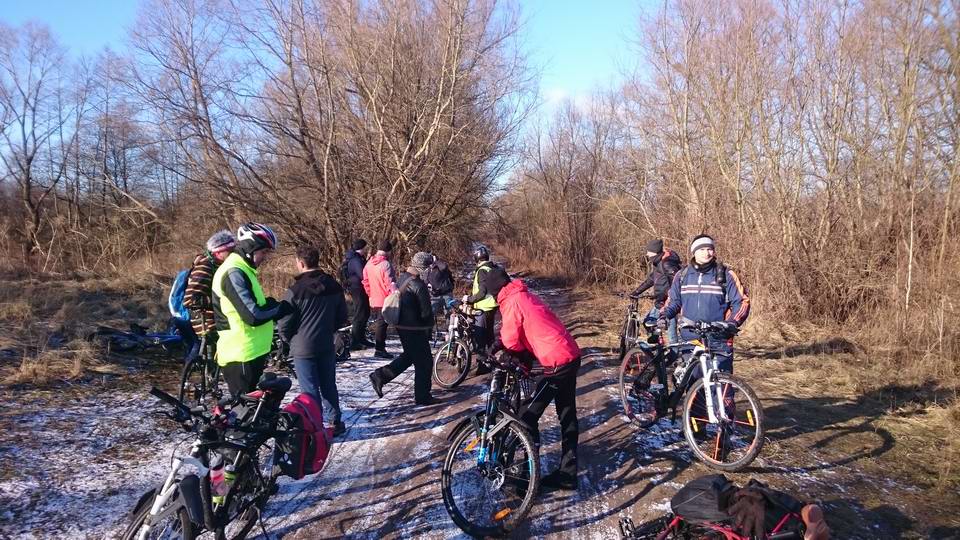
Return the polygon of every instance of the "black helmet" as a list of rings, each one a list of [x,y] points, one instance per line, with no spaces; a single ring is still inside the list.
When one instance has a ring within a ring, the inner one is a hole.
[[[481,245],[474,250],[473,256],[476,262],[489,261],[490,257],[489,251],[486,247]]]

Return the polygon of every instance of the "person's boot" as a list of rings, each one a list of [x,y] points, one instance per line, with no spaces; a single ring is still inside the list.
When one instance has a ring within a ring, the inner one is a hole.
[[[333,436],[336,437],[342,435],[346,432],[346,428],[345,423],[341,421],[334,422]]]
[[[442,403],[442,401],[430,395],[423,399],[419,399],[415,400],[416,405],[425,406],[434,405]]]
[[[544,488],[556,490],[572,491],[576,491],[578,484],[576,475],[565,472],[558,469],[548,474],[542,478],[540,483]]]
[[[390,360],[391,360],[395,357],[392,354],[383,349],[377,349],[374,354],[375,357]]]
[[[384,396],[382,388],[384,384],[389,381],[384,376],[384,375],[381,371],[382,367],[370,372],[369,377],[372,385],[375,392],[380,399]]]

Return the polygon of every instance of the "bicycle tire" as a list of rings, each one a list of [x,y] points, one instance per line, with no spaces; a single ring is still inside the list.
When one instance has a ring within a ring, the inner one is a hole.
[[[506,442],[512,437],[516,445],[511,453],[512,458],[522,447],[525,457],[519,463],[527,472],[527,486],[517,510],[505,508],[490,516],[490,521],[497,524],[484,525],[476,523],[472,516],[468,517],[462,512],[456,496],[453,492],[454,474],[453,468],[460,454],[459,450],[468,439],[474,441],[477,435],[472,425],[464,425],[452,438],[452,442],[446,455],[441,473],[441,490],[445,508],[456,525],[470,536],[477,537],[500,537],[508,535],[517,525],[523,521],[531,509],[536,498],[540,479],[539,466],[539,457],[530,434],[518,424],[512,422],[494,437]],[[473,501],[479,498],[469,494],[460,502]],[[468,467],[467,471],[479,471],[475,465],[472,469]],[[494,489],[499,493],[504,483]],[[473,456],[467,453],[467,459],[474,460]]]
[[[720,372],[714,375],[725,396],[730,392],[733,400],[738,393],[745,396],[752,418],[745,414],[746,420],[737,420],[741,417],[735,407],[735,416],[733,425],[716,426],[712,429],[717,431],[717,435],[709,435],[709,429],[714,424],[704,423],[703,418],[698,423],[697,431],[702,428],[707,436],[704,441],[716,437],[714,456],[708,455],[701,447],[696,437],[694,423],[691,416],[695,401],[704,386],[703,378],[699,379],[690,386],[683,399],[683,410],[684,434],[688,444],[695,457],[711,468],[727,472],[735,472],[744,468],[754,460],[761,450],[764,442],[763,412],[761,403],[753,390],[743,379],[731,374]],[[729,440],[730,432],[725,430],[737,430],[736,424],[752,424],[754,431],[749,444],[740,457],[732,461],[720,460],[716,457],[725,457],[729,450],[720,447],[734,444]]]
[[[638,347],[633,347],[623,356],[619,372],[619,381],[618,388],[624,413],[633,424],[641,428],[645,428],[654,424],[659,418],[656,408],[656,398],[648,390],[651,383],[656,375],[656,367],[655,362],[648,352]],[[637,364],[635,369],[633,363]],[[636,373],[632,372],[636,369]]]
[[[136,540],[140,537],[140,532],[149,514],[154,501],[156,498],[156,492],[151,497],[147,498],[142,504],[135,509],[131,523],[127,527],[124,531],[121,537],[122,540]],[[193,525],[190,520],[185,507],[180,503],[179,498],[174,498],[174,504],[180,504],[180,509],[175,511],[175,515],[170,517],[174,518],[172,524],[179,527],[179,535],[173,536],[158,536],[149,538],[175,538],[185,540],[194,540],[197,535]]]
[[[433,379],[441,388],[449,390],[461,384],[466,378],[470,370],[472,357],[469,345],[462,340],[455,340],[447,342],[437,350],[434,356],[433,363]],[[455,374],[452,378],[440,374],[445,363],[453,368]],[[451,363],[450,352],[453,347],[457,347],[454,353],[455,363]]]
[[[620,342],[618,358],[622,359],[632,345],[636,342],[638,329],[637,328],[637,319],[628,315],[624,321],[620,337]]]
[[[198,358],[194,358],[185,364],[182,370],[178,395],[178,399],[189,407],[197,406],[202,403],[204,396],[208,393],[205,369],[205,363]]]

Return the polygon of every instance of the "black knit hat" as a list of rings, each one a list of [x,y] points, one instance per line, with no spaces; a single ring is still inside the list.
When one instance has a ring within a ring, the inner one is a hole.
[[[646,251],[660,254],[663,250],[663,239],[653,239],[648,242],[646,247]]]
[[[363,239],[356,239],[358,240],[354,240],[351,246],[351,250],[356,251],[362,250],[363,249],[367,246],[367,242]]]
[[[377,248],[379,251],[388,252],[392,252],[392,243],[388,240],[383,240],[378,244]]]
[[[489,271],[489,273],[486,279],[487,290],[495,299],[503,287],[510,283],[511,279],[505,270],[498,266]]]

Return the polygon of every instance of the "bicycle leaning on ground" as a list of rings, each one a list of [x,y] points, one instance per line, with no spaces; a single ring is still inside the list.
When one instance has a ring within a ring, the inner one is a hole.
[[[167,329],[161,332],[150,332],[147,328],[135,323],[130,324],[130,331],[125,331],[100,325],[97,330],[87,335],[87,341],[97,344],[108,352],[121,353],[128,353],[144,351],[158,348],[171,355],[178,352],[183,348],[184,340],[174,324],[170,322]]]
[[[132,513],[133,519],[122,536],[123,540],[167,538],[194,539],[205,531],[212,531],[217,540],[242,540],[257,523],[268,500],[277,490],[273,448],[269,440],[294,433],[276,429],[279,407],[284,395],[292,387],[289,378],[264,376],[258,384],[258,390],[243,396],[235,407],[225,408],[227,404],[217,405],[209,416],[203,406],[189,407],[172,396],[156,388],[151,388],[150,393],[173,407],[173,412],[164,414],[197,436],[187,455],[173,454],[170,470],[163,483],[141,496]]]
[[[454,301],[450,306],[449,322],[447,327],[446,340],[435,353],[433,361],[433,379],[441,388],[448,389],[456,387],[464,381],[468,374],[471,366],[473,355],[479,352],[476,337],[476,330],[475,310],[468,304],[459,304]]]
[[[764,443],[763,413],[761,404],[755,393],[744,380],[732,374],[718,370],[718,359],[709,348],[710,338],[724,337],[727,329],[715,323],[683,320],[680,327],[694,332],[700,337],[690,342],[666,345],[664,333],[656,327],[656,320],[649,318],[643,322],[649,336],[647,342],[640,342],[626,353],[621,364],[619,376],[619,391],[625,414],[638,427],[647,428],[672,410],[671,420],[676,422],[677,408],[681,408],[685,438],[695,457],[710,467],[725,471],[743,470],[759,453]]]
[[[530,368],[507,353],[502,353],[490,359],[492,374],[484,411],[471,416],[458,424],[447,439],[452,442],[445,457],[441,473],[441,490],[445,507],[455,524],[468,534],[477,537],[506,535],[524,519],[533,505],[540,479],[538,454],[529,427],[523,423],[518,414],[520,405],[531,397],[533,386]]]

